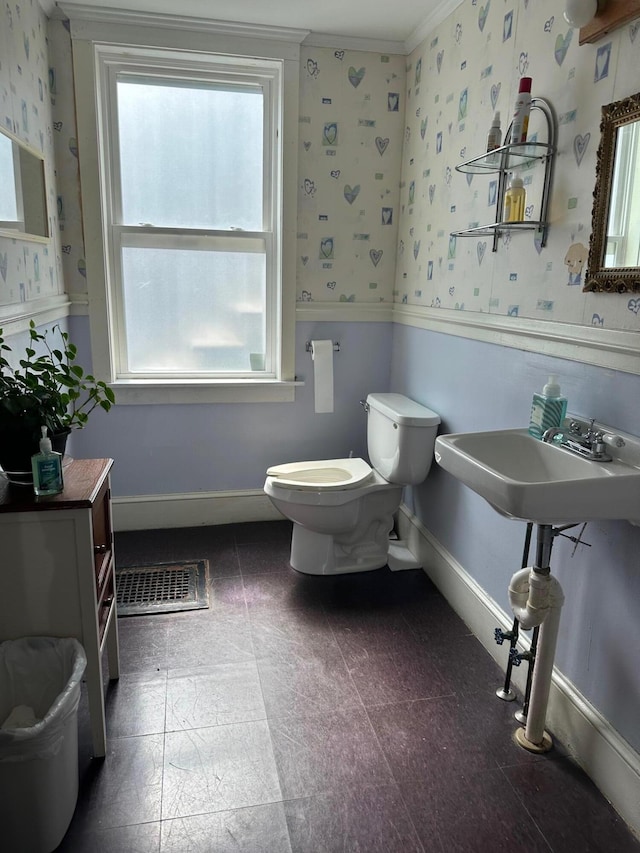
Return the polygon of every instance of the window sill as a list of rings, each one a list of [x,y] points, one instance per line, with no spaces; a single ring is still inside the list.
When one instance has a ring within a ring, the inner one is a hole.
[[[300,381],[255,380],[220,380],[216,382],[205,380],[184,381],[180,380],[119,380],[110,384],[116,396],[116,403],[127,405],[213,403],[254,403],[293,402],[295,398],[295,387],[305,385]]]

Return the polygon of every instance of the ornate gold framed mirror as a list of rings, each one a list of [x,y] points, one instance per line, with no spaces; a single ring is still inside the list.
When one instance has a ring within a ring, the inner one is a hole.
[[[640,93],[602,107],[601,136],[597,159],[591,234],[587,273],[583,290],[587,292],[604,292],[611,293],[640,292]]]

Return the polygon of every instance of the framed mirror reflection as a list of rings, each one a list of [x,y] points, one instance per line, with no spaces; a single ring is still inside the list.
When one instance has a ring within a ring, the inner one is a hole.
[[[45,241],[50,237],[49,230],[46,197],[44,158],[40,153],[3,128],[0,128],[0,235],[23,239]]]
[[[587,273],[583,290],[587,292],[606,292],[611,293],[640,292],[640,93],[602,107],[601,136],[597,157],[591,236]]]

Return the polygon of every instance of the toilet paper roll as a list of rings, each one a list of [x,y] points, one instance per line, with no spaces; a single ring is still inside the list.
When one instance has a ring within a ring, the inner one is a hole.
[[[333,396],[333,342],[329,340],[311,341],[311,352],[314,365],[314,379],[315,413],[329,413],[334,411]]]

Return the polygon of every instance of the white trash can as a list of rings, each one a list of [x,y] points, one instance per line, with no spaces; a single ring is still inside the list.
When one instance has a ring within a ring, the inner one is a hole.
[[[29,637],[0,643],[0,824],[2,853],[50,853],[61,843],[73,816],[78,796],[78,730],[77,713],[80,695],[80,684],[86,665],[85,651],[77,640],[70,638]]]

